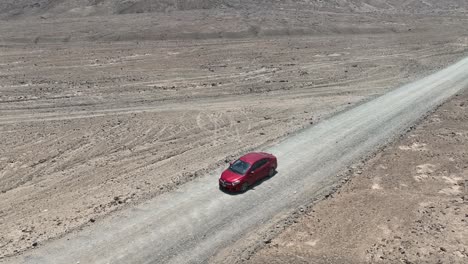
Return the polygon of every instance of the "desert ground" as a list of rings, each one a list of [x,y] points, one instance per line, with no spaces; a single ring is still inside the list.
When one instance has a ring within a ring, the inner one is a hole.
[[[443,105],[398,141],[390,145],[371,159],[350,169],[348,175],[350,180],[337,192],[307,209],[287,228],[244,263],[466,263],[468,259],[468,115],[468,93],[464,92]]]
[[[177,188],[247,151],[272,144],[294,132],[317,123],[326,118],[442,68],[466,56],[468,51],[467,5],[462,1],[447,1],[444,6],[437,1],[415,1],[403,8],[401,1],[383,1],[381,5],[372,4],[360,5],[352,1],[345,5],[304,1],[262,1],[257,3],[234,1],[182,1],[115,1],[126,5],[116,5],[110,1],[24,1],[6,1],[0,5],[0,170],[0,259],[18,254],[97,221],[117,210],[134,205]],[[380,243],[367,254],[374,257],[383,252]],[[263,260],[261,251],[254,259]],[[377,184],[387,190],[383,180]]]

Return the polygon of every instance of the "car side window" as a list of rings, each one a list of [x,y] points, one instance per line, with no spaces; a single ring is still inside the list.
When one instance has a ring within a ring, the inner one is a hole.
[[[265,164],[266,164],[268,160],[267,159],[263,159],[259,161],[258,161],[255,163],[254,164],[252,167],[252,171],[256,170],[256,169],[260,168]]]
[[[259,161],[255,162],[252,166],[251,171],[255,171],[257,169],[261,166],[260,163],[262,161]]]

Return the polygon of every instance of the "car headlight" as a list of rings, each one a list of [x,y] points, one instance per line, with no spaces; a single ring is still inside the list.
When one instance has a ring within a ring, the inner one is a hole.
[[[237,180],[231,183],[233,184],[231,185],[235,186],[239,184],[240,182],[240,180]]]

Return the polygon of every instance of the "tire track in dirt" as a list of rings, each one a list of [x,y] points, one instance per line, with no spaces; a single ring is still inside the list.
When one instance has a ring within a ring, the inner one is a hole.
[[[207,261],[222,248],[230,246],[250,231],[254,231],[272,218],[286,214],[290,209],[308,202],[315,198],[311,193],[322,194],[324,186],[329,187],[341,179],[332,177],[345,167],[400,134],[430,110],[455,94],[468,88],[468,59],[463,59],[454,65],[414,83],[409,84],[350,110],[342,113],[301,132],[266,150],[278,156],[283,168],[275,177],[241,196],[232,196],[219,192],[216,187],[210,184],[219,174],[218,170],[180,187],[177,192],[168,193],[135,208],[123,211],[116,217],[106,219],[101,223],[76,234],[53,242],[25,256],[15,259],[21,263],[54,262],[124,262],[143,263],[154,262],[177,263],[203,263]],[[231,254],[219,257],[231,263],[240,254]],[[129,245],[128,240],[134,241]]]
[[[4,155],[0,159],[0,186],[11,190],[0,192],[0,241],[12,241],[0,250],[1,257],[33,247],[31,241],[44,242],[96,221],[112,212],[173,190],[182,184],[197,178],[239,153],[274,142],[280,138],[317,122],[334,113],[392,89],[396,86],[393,77],[403,82],[446,65],[462,54],[464,46],[452,46],[460,41],[447,33],[415,32],[415,34],[364,36],[323,36],[268,39],[259,38],[240,41],[210,40],[164,42],[76,43],[49,45],[0,46],[1,59],[0,74],[0,149]],[[430,68],[426,68],[429,60],[419,58],[421,51],[413,50],[422,42],[441,47],[434,50],[437,60],[431,58]],[[410,71],[405,67],[411,59],[418,61]],[[146,84],[165,83],[167,87],[151,87]],[[96,67],[74,67],[96,62]],[[444,48],[455,53],[444,55]],[[321,57],[315,55],[334,55]]]

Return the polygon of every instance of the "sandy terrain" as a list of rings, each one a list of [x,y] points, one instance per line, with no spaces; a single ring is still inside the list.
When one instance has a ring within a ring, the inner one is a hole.
[[[121,13],[112,6],[93,11],[83,5],[69,6],[70,1],[36,1],[63,3],[36,9],[34,1],[11,1],[0,6],[3,20],[0,26],[0,231],[0,258],[20,252],[87,224],[91,224],[113,211],[145,200],[171,190],[232,158],[239,153],[276,142],[280,138],[340,111],[442,67],[465,56],[468,48],[465,10],[461,4],[449,17],[447,8],[439,10],[442,15],[436,16],[421,9],[418,15],[407,16],[394,9],[370,14],[349,13],[356,10],[345,7],[331,13],[329,7],[306,6],[299,11],[282,5],[282,9],[237,9],[223,4],[221,10],[196,6],[178,7],[171,13],[150,13],[161,9],[140,4]],[[147,14],[139,14],[139,7]],[[105,4],[109,1],[94,1]]]
[[[442,106],[400,140],[389,146],[382,152],[362,165],[355,166],[349,173],[351,180],[333,195],[310,208],[289,227],[245,263],[466,263],[468,259],[468,191],[466,184],[468,180],[468,93],[464,93]]]
[[[237,245],[239,241],[252,237],[262,245],[273,235],[259,232],[275,225],[281,217],[289,218],[295,208],[307,205],[334,191],[344,179],[341,172],[364,157],[368,157],[406,131],[428,113],[447,100],[468,88],[468,57],[437,72],[328,118],[315,125],[297,132],[273,146],[260,149],[273,154],[281,161],[278,173],[239,195],[222,192],[216,183],[225,165],[181,186],[174,191],[162,194],[141,204],[115,213],[87,227],[56,240],[48,242],[5,263],[26,264],[99,263],[165,263],[169,264],[196,263],[235,263],[231,261],[244,255],[241,249],[253,250],[257,245]],[[223,255],[225,247],[235,249]]]

